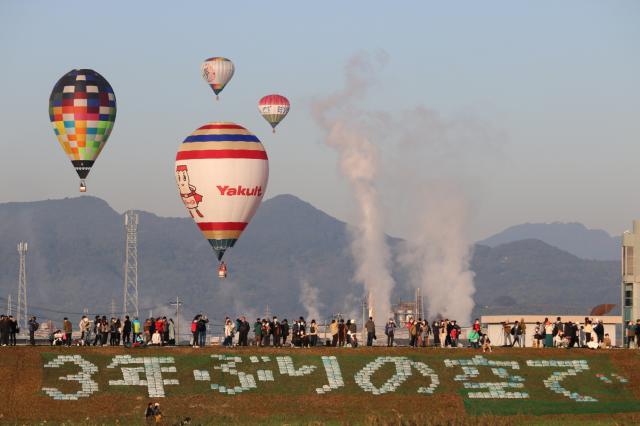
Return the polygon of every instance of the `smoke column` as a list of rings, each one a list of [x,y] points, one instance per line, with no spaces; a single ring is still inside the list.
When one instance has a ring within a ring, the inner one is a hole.
[[[432,318],[438,315],[450,319],[456,319],[461,326],[469,324],[471,313],[474,306],[473,296],[475,289],[473,280],[474,274],[469,270],[470,246],[465,237],[464,226],[466,222],[467,205],[463,198],[450,188],[432,187],[420,197],[423,204],[415,210],[421,212],[412,222],[416,228],[411,240],[406,242],[398,259],[400,264],[410,269],[411,286],[421,288],[423,298],[427,312]]]
[[[305,307],[307,314],[306,319],[308,323],[313,319],[319,322],[321,321],[320,311],[319,310],[325,306],[319,301],[319,290],[315,287],[313,287],[306,279],[301,281],[301,290],[299,300],[301,304]]]
[[[364,285],[365,295],[370,292],[373,296],[373,313],[378,323],[383,323],[391,311],[390,298],[394,283],[390,270],[390,255],[386,242],[375,183],[378,172],[377,149],[367,136],[366,115],[357,109],[355,103],[364,97],[372,83],[367,77],[371,74],[373,65],[368,55],[360,54],[351,58],[346,67],[346,82],[343,90],[313,103],[312,108],[314,119],[328,133],[324,142],[338,152],[341,172],[349,180],[357,206],[357,223],[350,228],[351,239],[351,250],[356,266],[354,279]],[[384,62],[384,55],[378,55],[377,62]]]
[[[471,249],[466,230],[470,206],[463,187],[478,189],[481,184],[483,169],[493,168],[505,135],[482,122],[471,117],[444,118],[434,111],[421,106],[412,110],[399,113],[397,117],[386,117],[395,129],[402,129],[402,134],[392,143],[392,151],[386,156],[391,164],[390,181],[395,184],[411,182],[411,197],[393,201],[394,206],[405,206],[395,211],[410,225],[410,237],[402,246],[397,261],[409,271],[411,288],[420,288],[428,315],[432,318],[439,316],[457,321],[462,325],[468,325],[474,305],[473,296],[475,292],[474,275],[470,268]],[[465,169],[477,174],[464,177]]]

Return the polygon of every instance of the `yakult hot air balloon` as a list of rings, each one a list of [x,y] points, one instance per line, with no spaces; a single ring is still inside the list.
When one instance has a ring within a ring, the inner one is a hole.
[[[107,141],[113,128],[116,116],[116,98],[112,88],[105,78],[95,71],[89,69],[71,70],[55,84],[49,99],[49,115],[56,135],[60,144],[71,161],[81,179],[80,186],[80,191],[85,193],[86,187],[84,181]]]
[[[285,117],[288,113],[290,108],[290,104],[287,98],[283,96],[275,94],[267,95],[260,99],[259,104],[259,110],[261,114],[270,125],[271,125],[275,134],[275,128]]]
[[[266,151],[258,138],[242,126],[232,123],[221,123],[213,122],[204,125],[196,130],[183,141],[176,155],[175,170],[176,180],[181,199],[199,228],[212,247],[220,262],[225,252],[234,245],[254,215],[260,204],[265,193],[268,179],[268,159]],[[222,261],[219,274],[222,279],[226,275],[226,265]]]
[[[234,73],[234,64],[229,59],[221,57],[211,57],[213,58],[206,59],[201,66],[202,77],[210,86],[216,95],[216,99],[219,99],[219,94],[230,80]]]

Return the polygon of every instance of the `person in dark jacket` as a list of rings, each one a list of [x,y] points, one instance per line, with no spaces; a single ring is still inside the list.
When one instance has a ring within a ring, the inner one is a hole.
[[[290,327],[287,319],[285,318],[282,323],[281,326],[282,345],[285,346],[286,344],[287,339],[290,333]],[[292,341],[293,339],[296,336],[292,336]]]
[[[69,321],[67,317],[64,317],[63,322],[63,329],[65,336],[65,342],[64,342],[66,346],[71,346],[72,334],[72,325],[70,321]]]
[[[247,321],[245,315],[240,318],[239,328],[238,326],[239,338],[238,345],[241,346],[247,346],[248,344],[248,336],[250,329],[250,325]]]
[[[341,347],[345,345],[346,341],[346,336],[347,332],[346,325],[344,319],[340,319],[338,325],[338,345]]]
[[[9,338],[10,326],[9,319],[8,317],[4,315],[0,315],[0,344],[3,346],[7,346],[9,342]]]
[[[207,325],[209,321],[207,317],[203,315],[199,317],[197,328],[198,332],[199,346],[203,348],[206,344],[206,337]]]
[[[35,333],[38,329],[39,328],[39,324],[35,316],[32,316],[28,322],[29,333],[30,341],[31,346],[35,346]]]
[[[367,332],[367,346],[372,346],[373,344],[373,340],[376,339],[375,332],[375,324],[373,320],[373,317],[369,317],[368,321],[365,324],[365,328]]]
[[[262,322],[260,318],[257,318],[256,321],[253,326],[254,336],[255,346],[262,346]]]
[[[96,315],[93,324],[93,333],[95,337],[93,342],[93,346],[96,346],[101,340],[101,329],[100,331],[101,325],[101,320],[99,315]]]
[[[16,336],[18,332],[18,324],[16,319],[11,315],[9,317],[10,324],[9,329],[9,344],[12,346],[16,346]]]
[[[125,320],[123,324],[123,343],[124,345],[131,344],[132,323],[129,316],[125,315]]]

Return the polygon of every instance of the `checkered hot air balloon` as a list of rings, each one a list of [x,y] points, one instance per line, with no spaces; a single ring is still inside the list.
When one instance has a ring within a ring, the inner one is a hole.
[[[212,57],[204,61],[201,66],[201,71],[203,79],[208,83],[216,95],[216,99],[219,99],[219,94],[229,82],[233,75],[235,70],[233,62],[226,58],[220,57]]]
[[[67,155],[81,180],[80,185],[80,191],[84,192],[86,188],[84,181],[106,143],[112,131],[116,116],[116,100],[114,92],[111,86],[104,77],[94,70],[87,69],[71,70],[57,81],[51,93],[49,100],[49,115],[56,135],[60,144]]]
[[[185,139],[176,153],[175,172],[178,189],[182,201],[199,228],[212,247],[217,257],[221,261],[225,251],[234,245],[254,215],[260,204],[266,190],[269,172],[267,152],[258,138],[242,126],[232,123],[213,122],[201,126]]]
[[[261,114],[272,127],[274,134],[275,132],[275,127],[285,118],[289,111],[290,107],[289,101],[286,97],[276,94],[271,94],[261,98],[259,102],[259,110]]]

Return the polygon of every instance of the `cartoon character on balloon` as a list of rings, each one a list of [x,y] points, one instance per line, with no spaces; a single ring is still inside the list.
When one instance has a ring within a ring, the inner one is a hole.
[[[179,189],[182,201],[190,213],[192,218],[194,218],[194,211],[200,219],[205,216],[198,210],[198,206],[204,197],[196,192],[197,188],[190,184],[190,180],[187,165],[176,165],[176,179]]]

